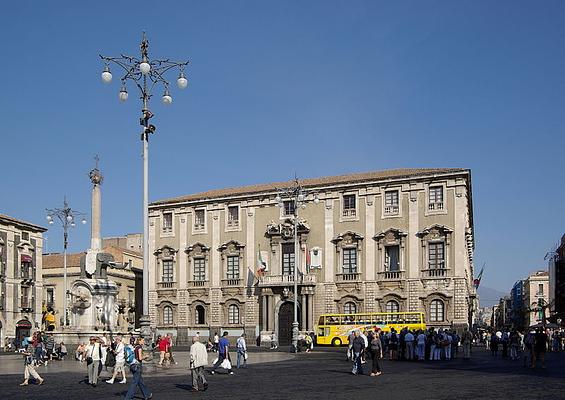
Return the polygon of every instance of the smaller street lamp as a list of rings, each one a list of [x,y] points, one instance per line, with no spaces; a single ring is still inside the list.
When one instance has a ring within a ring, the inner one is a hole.
[[[68,228],[77,226],[76,225],[75,219],[81,217],[81,222],[84,226],[87,222],[84,214],[70,208],[65,197],[64,200],[63,208],[50,209],[46,209],[47,214],[46,218],[49,225],[54,225],[54,218],[57,218],[62,224],[64,235],[64,256],[63,260],[64,276],[64,310],[63,327],[68,325],[68,309],[67,300],[68,296],[67,283],[67,258],[68,236]]]

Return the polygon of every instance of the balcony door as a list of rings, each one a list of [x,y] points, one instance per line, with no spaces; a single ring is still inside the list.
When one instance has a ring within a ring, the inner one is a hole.
[[[295,262],[294,243],[282,243],[281,247],[282,257],[282,275],[294,275]]]

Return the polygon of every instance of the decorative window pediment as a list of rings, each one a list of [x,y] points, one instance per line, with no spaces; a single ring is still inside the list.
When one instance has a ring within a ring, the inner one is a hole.
[[[407,235],[407,233],[399,229],[393,228],[389,228],[388,230],[380,232],[372,238],[379,243],[379,247],[382,244],[386,245],[389,244],[402,244],[402,243]]]
[[[425,238],[429,240],[439,239],[447,236],[454,231],[445,225],[435,224],[429,227],[428,227],[417,233],[420,238]]]
[[[218,251],[222,252],[224,254],[239,254],[241,251],[245,246],[246,245],[242,244],[235,240],[231,240],[227,242],[218,247]]]
[[[346,232],[338,235],[330,241],[333,243],[339,248],[346,247],[354,247],[352,246],[360,247],[360,242],[365,238],[361,234],[351,231]]]
[[[156,250],[154,253],[155,256],[160,259],[174,259],[175,255],[178,251],[173,248],[169,246],[166,245]]]
[[[193,244],[186,247],[185,251],[188,255],[195,256],[199,256],[197,255],[203,256],[207,254],[211,248],[200,242],[197,242]]]
[[[280,223],[276,223],[272,221],[267,225],[267,229],[264,235],[268,238],[280,237],[284,240],[291,240],[294,236],[294,223],[292,219],[286,219]],[[298,234],[299,236],[308,234],[310,232],[310,228],[306,221],[302,220],[303,221],[298,221]]]

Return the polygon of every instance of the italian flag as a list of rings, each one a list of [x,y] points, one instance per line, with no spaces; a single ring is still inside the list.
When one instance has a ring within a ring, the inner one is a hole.
[[[257,276],[264,276],[267,268],[267,264],[266,263],[262,258],[260,247],[259,245],[259,249],[257,255]]]

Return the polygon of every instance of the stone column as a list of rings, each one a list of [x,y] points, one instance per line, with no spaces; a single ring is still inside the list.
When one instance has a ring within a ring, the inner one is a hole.
[[[262,294],[262,313],[261,330],[265,331],[268,330],[267,322],[268,320],[268,296],[264,294]]]
[[[91,241],[90,250],[101,250],[102,246],[101,237],[101,193],[100,186],[103,180],[103,176],[97,167],[98,165],[98,156],[96,156],[96,167],[89,172],[89,177],[93,185],[91,197]]]
[[[308,319],[307,323],[308,325],[308,329],[309,331],[313,330],[314,320],[314,312],[313,314],[314,309],[313,305],[314,301],[314,295],[310,294],[307,299]]]
[[[301,314],[301,322],[300,329],[304,331],[305,330],[307,330],[307,295],[302,293],[301,298],[301,310],[300,308]]]

